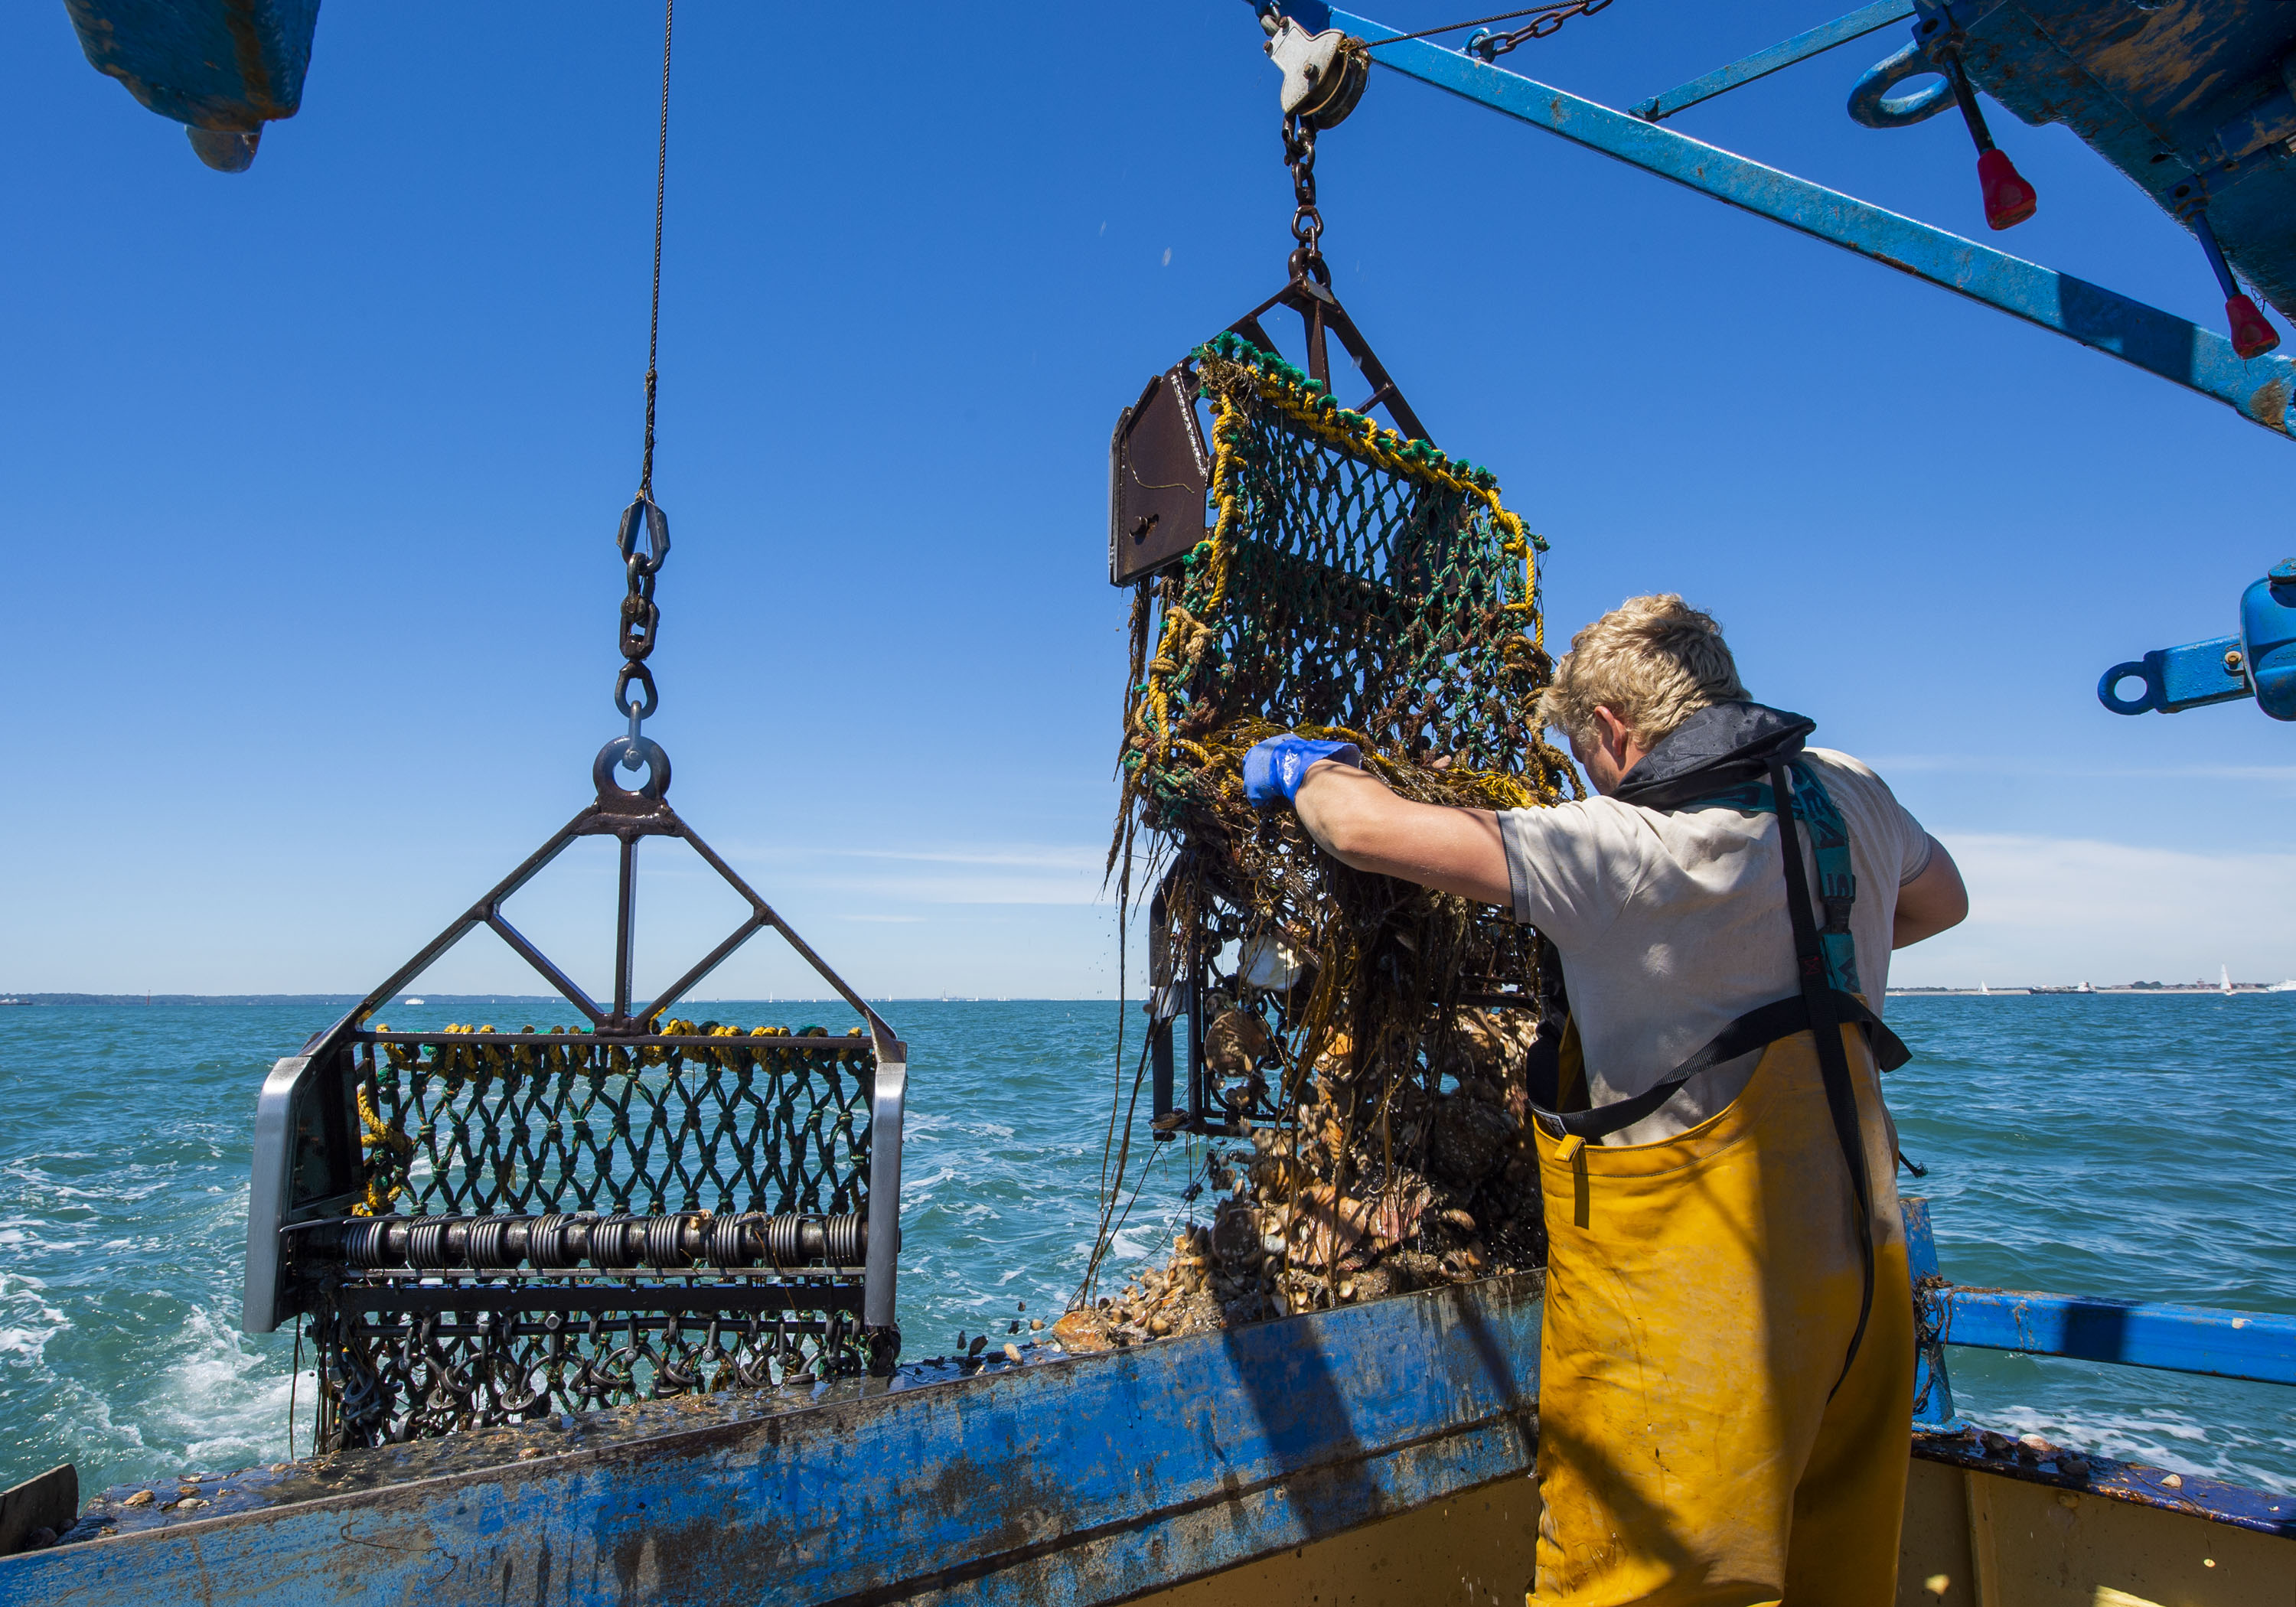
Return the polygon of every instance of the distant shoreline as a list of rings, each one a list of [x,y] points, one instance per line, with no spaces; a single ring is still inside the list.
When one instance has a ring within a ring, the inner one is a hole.
[[[2019,987],[1943,988],[1939,987],[1890,988],[1887,991],[1888,997],[1952,997],[2061,996],[2146,996],[2163,994],[2223,996],[2227,990],[2222,982],[2184,984],[2127,984],[2089,988],[2057,985]],[[2296,986],[2290,983],[2232,982],[2229,991],[2236,995],[2296,992]]]
[[[111,994],[39,992],[0,995],[0,1005],[107,1007],[303,1005],[349,1009],[365,996],[355,994]],[[432,994],[422,995],[420,1002],[436,1007],[528,1006],[564,1010],[567,1002],[556,996]],[[932,1003],[1116,1003],[1114,997],[1072,999],[1017,996],[865,996],[872,1004]],[[710,999],[681,1001],[676,1008],[682,1013],[726,1004],[784,1005],[843,1004],[835,996],[803,998],[776,996],[769,999]]]
[[[363,996],[348,994],[104,994],[54,993],[0,994],[0,1005],[93,1008],[295,1006],[342,1012],[357,1004]],[[2054,985],[1961,988],[1931,987],[1890,988],[1888,998],[1946,997],[2223,996],[2222,983],[2120,984],[2091,988]],[[552,996],[430,994],[422,1001],[433,1008],[562,1010],[565,1002]],[[1045,997],[929,995],[871,996],[872,1004],[1010,1003],[1100,1004],[1116,1003],[1112,997],[1063,999]],[[777,997],[768,1000],[692,1000],[679,1004],[679,1010],[698,1014],[721,1004],[769,1004],[775,1008],[842,1004],[835,998]],[[2296,983],[2233,982],[2232,991],[2240,995],[2296,992]]]

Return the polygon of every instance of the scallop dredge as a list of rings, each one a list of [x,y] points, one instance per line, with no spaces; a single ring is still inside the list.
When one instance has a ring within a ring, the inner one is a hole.
[[[1492,475],[1334,403],[1328,385],[1275,357],[1255,314],[1160,378],[1119,425],[1114,455],[1119,540],[1128,488],[1169,470],[1135,463],[1127,444],[1155,428],[1210,438],[1205,488],[1218,514],[1209,536],[1136,585],[1119,817],[1109,859],[1124,904],[1150,886],[1151,1033],[1116,1118],[1099,1257],[1059,1335],[1072,1349],[1131,1343],[1538,1267],[1545,1257],[1537,1167],[1527,1120],[1530,1089],[1552,1086],[1560,975],[1539,939],[1488,906],[1350,869],[1317,849],[1290,810],[1255,811],[1242,797],[1241,758],[1253,742],[1282,730],[1356,742],[1368,767],[1406,798],[1492,808],[1546,807],[1578,791],[1564,757],[1540,738],[1537,701],[1551,678],[1538,593],[1538,539],[1503,504]],[[1209,1137],[1201,1179],[1218,1201],[1176,1235],[1166,1264],[1104,1295],[1095,1283],[1149,1148],[1130,1139],[1143,1082],[1153,1086],[1153,1138]],[[1316,353],[1325,324],[1357,348],[1354,329],[1324,291],[1305,309]],[[1172,1076],[1175,1029],[1186,1035],[1185,1088]]]

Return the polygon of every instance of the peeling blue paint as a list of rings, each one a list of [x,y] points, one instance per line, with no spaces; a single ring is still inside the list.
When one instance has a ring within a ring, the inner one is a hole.
[[[703,1397],[415,1447],[347,1454],[273,1483],[255,1480],[255,1501],[234,1510],[156,1514],[107,1539],[79,1537],[127,1514],[109,1503],[91,1512],[62,1547],[0,1561],[0,1604],[70,1602],[83,1607],[188,1599],[255,1603],[511,1601],[525,1604],[889,1602],[925,1589],[962,1587],[972,1602],[1082,1607],[1215,1571],[1529,1470],[1536,1432],[1539,1283],[1532,1277],[1439,1291],[1121,1351],[977,1369],[931,1364],[783,1397]]]

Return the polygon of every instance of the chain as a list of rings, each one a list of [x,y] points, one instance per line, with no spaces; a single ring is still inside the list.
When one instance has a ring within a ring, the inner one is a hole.
[[[1297,208],[1291,227],[1296,245],[1289,258],[1289,275],[1295,281],[1312,275],[1318,283],[1328,286],[1332,276],[1318,245],[1324,224],[1317,206],[1314,171],[1316,130],[1313,120],[1293,113],[1285,117],[1283,123],[1285,163],[1292,174]]]
[[[1569,0],[1565,3],[1544,9],[1524,28],[1499,34],[1482,29],[1470,37],[1463,48],[1464,52],[1489,62],[1526,43],[1552,36],[1567,21],[1576,18],[1591,16],[1607,8],[1612,0]]]
[[[627,771],[653,768],[652,788],[657,793],[667,782],[667,760],[642,734],[642,722],[654,713],[660,701],[657,685],[646,661],[657,643],[660,611],[654,600],[656,578],[670,546],[667,519],[651,494],[655,439],[660,291],[664,225],[674,0],[666,0],[648,364],[644,378],[645,414],[641,478],[637,494],[622,516],[617,543],[625,563],[627,590],[619,609],[619,647],[623,660],[614,687],[614,707],[628,719],[627,736],[618,742],[619,765]]]
[[[1529,41],[1549,37],[1572,18],[1592,15],[1606,8],[1612,0],[1554,0],[1555,3],[1402,34],[1371,44],[1372,49],[1468,28],[1482,29],[1471,37],[1462,49],[1488,62]],[[1484,25],[1528,16],[1537,19],[1521,29],[1501,34],[1489,33]]]
[[[615,707],[630,722],[620,761],[624,768],[636,772],[643,765],[641,725],[658,708],[659,692],[646,660],[657,644],[660,610],[653,600],[656,578],[670,546],[666,515],[643,490],[623,515],[618,543],[625,561],[627,590],[620,606],[619,648],[624,660],[614,686]]]

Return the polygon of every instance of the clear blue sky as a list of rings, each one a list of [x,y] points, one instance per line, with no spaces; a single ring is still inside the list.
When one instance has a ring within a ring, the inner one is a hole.
[[[0,70],[16,133],[0,268],[14,726],[0,989],[363,990],[581,804],[591,753],[613,732],[614,521],[636,479],[660,19],[652,4],[325,8],[301,115],[272,129],[250,174],[223,176],[84,61],[59,3],[0,12]],[[836,8],[685,0],[678,17],[657,489],[675,524],[658,666],[677,806],[867,992],[1070,996],[1114,991],[1114,924],[1095,896],[1113,798],[1125,600],[1103,582],[1106,436],[1143,380],[1275,287],[1288,240],[1273,75],[1243,4]],[[1725,620],[1756,694],[1816,717],[1824,741],[1867,757],[1968,866],[1978,911],[1965,930],[1900,957],[1909,982],[2296,975],[2288,820],[2296,734],[2243,706],[2129,721],[2103,712],[2091,690],[2105,663],[2232,628],[2239,588],[2291,550],[2285,492],[2296,447],[2131,369],[1407,81],[1381,74],[1319,164],[1337,285],[1441,443],[1496,468],[1513,505],[1552,540],[1547,608],[1557,636],[1630,593],[1677,589]],[[1678,127],[1953,228],[1982,233],[1969,150],[1953,118],[1886,135],[1852,126],[1841,101],[1883,34],[1684,116]],[[2011,248],[2211,323],[2217,293],[2192,242],[2070,135],[1997,115],[1997,131],[2043,199]],[[1838,5],[1623,1],[1512,57],[1512,67],[1622,105],[1827,17]],[[611,885],[586,859],[520,907],[596,976]],[[643,983],[668,975],[730,910],[683,873],[648,895]],[[521,967],[480,946],[431,985],[533,989]],[[708,991],[734,996],[797,986],[787,963],[735,964]],[[1384,20],[1430,26],[1463,8],[1390,0]]]

